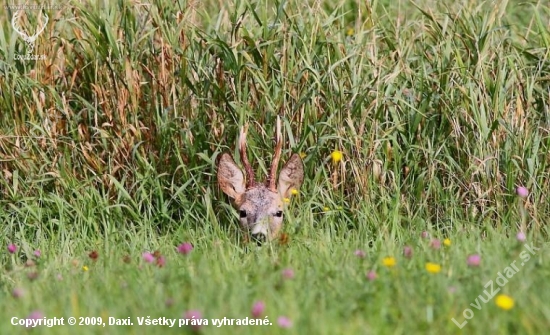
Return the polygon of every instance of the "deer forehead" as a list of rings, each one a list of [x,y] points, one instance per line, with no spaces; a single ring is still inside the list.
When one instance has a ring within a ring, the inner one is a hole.
[[[242,196],[238,205],[240,209],[244,209],[248,211],[263,212],[274,210],[278,210],[282,209],[283,202],[279,194],[262,185],[248,189]]]

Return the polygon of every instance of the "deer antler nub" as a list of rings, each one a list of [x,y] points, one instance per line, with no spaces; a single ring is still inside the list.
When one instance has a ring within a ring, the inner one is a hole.
[[[254,172],[247,157],[246,142],[246,137],[248,125],[241,127],[239,145],[239,149],[242,162],[245,170],[246,176],[246,189],[255,185]]]
[[[276,140],[275,149],[270,172],[268,178],[268,187],[275,191],[277,190],[276,185],[276,180],[278,165],[280,160],[282,148],[282,144],[281,121],[279,115],[277,118],[276,132],[275,139]]]

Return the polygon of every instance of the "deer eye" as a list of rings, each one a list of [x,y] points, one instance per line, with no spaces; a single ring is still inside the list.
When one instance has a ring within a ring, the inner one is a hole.
[[[240,218],[246,218],[247,214],[245,210],[240,210]]]
[[[282,211],[277,211],[275,214],[276,217],[282,217],[283,213]]]

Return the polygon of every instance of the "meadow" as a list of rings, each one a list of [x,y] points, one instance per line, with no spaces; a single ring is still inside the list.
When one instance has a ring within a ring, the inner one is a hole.
[[[28,2],[26,9],[9,4],[0,8],[0,333],[5,334],[511,334],[543,334],[550,329],[548,231],[550,176],[550,6],[544,1],[388,1],[322,0],[301,2],[234,0],[154,0],[80,1],[63,2]],[[273,132],[278,115],[282,118],[283,162],[293,153],[302,154],[306,179],[285,210],[284,235],[258,248],[239,230],[239,215],[216,184],[216,160],[223,151],[237,154],[239,128],[248,123],[249,156],[259,178],[265,178],[273,153]],[[22,323],[53,322],[56,317],[64,325],[25,327]],[[19,31],[31,36],[43,27],[42,33],[25,41]]]

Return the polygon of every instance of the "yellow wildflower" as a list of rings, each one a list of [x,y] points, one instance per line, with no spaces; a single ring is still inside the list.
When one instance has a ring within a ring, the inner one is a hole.
[[[293,189],[291,191],[292,196],[293,195],[298,195],[299,192],[297,191],[299,190]]]
[[[509,296],[504,294],[499,294],[495,299],[495,304],[500,308],[504,310],[508,310],[512,309],[514,305],[514,301],[512,297]]]
[[[343,157],[343,155],[341,151],[336,150],[332,152],[331,155],[332,162],[336,164],[337,163],[341,161]]]
[[[285,198],[282,200],[286,203],[290,203],[290,199],[289,198]]]
[[[389,267],[394,267],[396,265],[396,261],[394,257],[384,257],[382,261],[384,266]]]
[[[323,209],[323,211],[327,212],[331,209],[330,208],[325,206]]]
[[[443,244],[448,247],[451,245],[451,240],[449,238],[445,238],[447,239],[444,239]]]
[[[304,152],[300,152],[299,155],[301,158],[302,159],[303,159],[308,155]]]
[[[84,265],[82,268],[83,271],[86,272],[89,270],[88,266]]]
[[[434,274],[439,273],[441,270],[441,266],[438,264],[429,262],[427,263],[426,263],[425,267],[428,272]]]
[[[355,35],[354,34],[354,28],[349,28],[348,30],[347,28],[346,35],[349,36]]]

